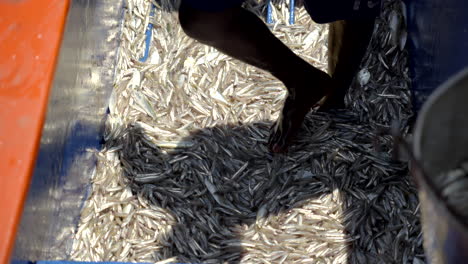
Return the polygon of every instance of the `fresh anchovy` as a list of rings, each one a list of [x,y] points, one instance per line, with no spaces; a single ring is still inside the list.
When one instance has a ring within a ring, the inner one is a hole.
[[[177,11],[178,1],[126,0],[117,74],[110,102],[103,149],[94,152],[98,160],[92,179],[92,191],[82,211],[71,255],[72,260],[172,263],[176,262],[199,263],[424,263],[418,198],[405,163],[394,160],[392,136],[379,132],[389,128],[394,121],[399,121],[402,135],[408,134],[408,120],[412,117],[406,52],[402,49],[406,40],[404,4],[396,0],[385,1],[366,55],[346,98],[347,108],[333,113],[310,112],[305,121],[303,129],[287,155],[272,155],[265,146],[272,124],[278,117],[286,96],[286,90],[281,82],[260,70],[242,63],[186,36],[179,25]],[[303,7],[297,7],[295,26],[288,25],[288,0],[272,1],[273,33],[294,51],[319,69],[327,70],[327,50],[328,26],[313,23]],[[448,172],[443,192],[463,191],[451,183],[461,181],[460,171]],[[154,24],[149,57],[146,62],[138,62],[145,50],[145,32],[149,23]],[[267,1],[247,0],[243,6],[263,18]],[[459,195],[448,195],[447,200],[462,209],[466,197]]]

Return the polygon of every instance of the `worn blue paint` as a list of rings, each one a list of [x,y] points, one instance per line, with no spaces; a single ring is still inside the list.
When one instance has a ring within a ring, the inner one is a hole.
[[[34,264],[34,263],[30,261],[18,260],[14,260],[10,262],[12,263],[10,264]]]
[[[146,62],[149,56],[149,50],[151,45],[152,35],[153,24],[152,21],[149,21],[145,34],[146,35],[145,44],[145,50],[144,54],[142,58],[140,58],[140,62]],[[154,16],[155,6],[156,5],[152,4],[150,13],[150,17],[153,18]]]
[[[289,24],[292,25],[295,23],[295,0],[290,0],[289,7]]]
[[[268,0],[267,7],[267,12],[266,23],[271,24],[273,23],[272,14],[272,5],[271,0]]]
[[[116,66],[116,50],[119,45],[119,38],[109,38],[119,33],[120,23],[107,23],[111,21],[118,21],[122,16],[122,1],[108,0],[95,1],[91,0],[75,0],[71,3],[52,89],[49,97],[47,113],[32,179],[20,223],[12,256],[12,263],[25,263],[19,260],[58,259],[67,259],[73,242],[73,233],[63,231],[76,227],[79,220],[80,212],[90,186],[90,177],[96,163],[95,156],[86,150],[101,148],[106,111],[113,84],[115,71],[111,70]]]

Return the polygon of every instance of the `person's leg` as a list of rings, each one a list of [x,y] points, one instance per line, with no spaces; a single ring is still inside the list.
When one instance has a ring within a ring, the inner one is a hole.
[[[313,20],[318,23],[329,23],[329,41],[328,45],[329,51],[329,73],[332,77],[333,81],[332,91],[327,97],[320,109],[324,111],[335,108],[340,108],[344,107],[344,98],[351,83],[359,68],[362,59],[365,54],[373,32],[375,20],[380,11],[380,0],[369,0],[365,1],[357,0],[330,0],[326,1],[314,0],[304,0],[304,4],[308,12]]]
[[[316,104],[327,92],[331,84],[331,78],[325,73],[315,68],[293,53],[290,49],[274,36],[260,18],[248,11],[238,6],[215,12],[202,11],[182,1],[179,11],[179,19],[182,27],[187,35],[203,43],[214,47],[224,53],[240,60],[269,72],[285,84],[288,91],[288,96],[279,119],[270,137],[269,146],[273,152],[281,152],[285,151],[302,124],[304,118],[312,106]]]
[[[331,109],[344,108],[344,98],[351,84],[354,77],[359,69],[360,64],[365,54],[373,32],[375,18],[368,18],[370,19],[339,21],[331,23],[329,27],[329,73],[332,77],[333,81],[333,90],[319,109],[325,111]]]

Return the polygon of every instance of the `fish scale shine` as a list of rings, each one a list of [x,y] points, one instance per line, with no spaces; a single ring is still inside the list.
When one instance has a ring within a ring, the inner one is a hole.
[[[305,120],[306,127],[287,156],[272,156],[264,145],[271,124],[279,115],[286,94],[283,85],[267,73],[239,62],[185,36],[179,25],[176,12],[171,12],[178,4],[168,0],[158,1],[153,18],[149,17],[150,2],[143,0],[127,0],[118,68],[106,129],[105,147],[96,154],[99,160],[92,182],[92,191],[83,211],[72,254],[73,260],[130,261],[166,263],[183,262],[228,263],[236,259],[241,263],[316,263],[403,262],[423,263],[417,194],[409,179],[406,164],[395,165],[391,157],[391,141],[375,133],[382,127],[389,127],[393,119],[405,123],[411,116],[408,83],[406,54],[392,44],[397,33],[391,31],[390,22],[401,8],[399,1],[385,1],[369,50],[360,67],[366,80],[357,78],[346,97],[347,109],[334,114],[310,113]],[[327,26],[313,24],[304,8],[296,8],[296,25],[288,26],[286,0],[274,3],[273,13],[276,22],[271,31],[306,60],[324,71],[327,67]],[[144,39],[147,21],[154,23],[149,62],[137,62],[144,50]],[[244,5],[261,17],[265,6],[263,1],[249,0]],[[381,146],[382,154],[374,149],[376,139]],[[394,73],[390,77],[387,67]]]

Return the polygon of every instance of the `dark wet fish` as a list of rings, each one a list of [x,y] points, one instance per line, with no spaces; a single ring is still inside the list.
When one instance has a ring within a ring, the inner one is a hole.
[[[401,124],[400,133],[406,136],[411,112],[406,52],[401,48],[406,38],[402,21],[404,6],[400,1],[385,1],[366,56],[346,99],[347,108],[333,113],[310,113],[305,120],[303,128],[288,155],[271,155],[265,145],[271,123],[277,118],[285,97],[285,89],[281,83],[263,72],[234,60],[185,36],[178,23],[175,2],[168,0],[156,1],[154,16],[150,16],[150,1],[127,0],[117,78],[109,106],[111,112],[107,121],[104,149],[96,153],[99,161],[92,179],[92,192],[83,210],[71,259],[97,261],[241,263],[424,263],[418,199],[405,164],[393,159],[393,143],[390,133],[379,133],[396,121]],[[327,26],[313,24],[304,8],[297,9],[295,26],[287,25],[287,1],[274,1],[272,32],[309,62],[324,70],[327,66]],[[147,63],[137,61],[143,51],[146,27],[151,20],[154,26],[151,53]],[[448,193],[464,189],[451,184],[460,177],[457,172],[450,172],[443,189]],[[261,17],[265,8],[264,1],[245,2],[246,7]],[[461,205],[466,197],[454,195],[447,198]]]

